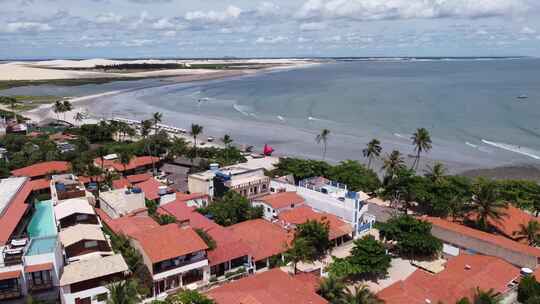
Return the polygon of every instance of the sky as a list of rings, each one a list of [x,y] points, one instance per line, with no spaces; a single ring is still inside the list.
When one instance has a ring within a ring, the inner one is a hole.
[[[0,0],[0,59],[90,58],[191,57],[287,57],[390,56],[540,56],[540,0],[270,0],[266,1],[252,0]]]

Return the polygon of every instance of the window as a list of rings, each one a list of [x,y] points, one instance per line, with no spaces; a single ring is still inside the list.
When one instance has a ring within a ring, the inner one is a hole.
[[[86,214],[79,214],[76,216],[76,220],[79,221],[87,220],[88,219],[88,215]]]
[[[294,203],[289,206],[292,208],[294,208],[295,207]]]
[[[32,274],[32,278],[34,285],[42,285],[43,283],[43,276],[41,271],[37,271],[39,272],[33,272]]]
[[[108,297],[108,293],[101,293],[96,296],[96,300],[100,302],[102,302],[107,301]]]
[[[267,207],[267,212],[270,213],[271,212],[271,208]]]
[[[86,241],[84,245],[85,248],[94,248],[98,246],[98,241],[94,241],[96,240],[92,241]]]

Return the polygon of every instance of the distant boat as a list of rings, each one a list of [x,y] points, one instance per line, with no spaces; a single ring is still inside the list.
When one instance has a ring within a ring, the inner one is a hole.
[[[522,94],[524,95],[521,95],[517,96],[517,99],[527,99],[528,97],[529,96]]]

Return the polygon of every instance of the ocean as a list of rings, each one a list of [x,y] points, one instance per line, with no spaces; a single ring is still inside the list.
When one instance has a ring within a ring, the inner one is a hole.
[[[417,128],[424,127],[430,131],[434,147],[425,157],[429,159],[442,161],[455,170],[507,165],[540,164],[540,59],[522,58],[517,59],[463,60],[347,60],[295,69],[276,70],[240,77],[190,83],[174,83],[154,79],[72,87],[39,86],[15,88],[0,92],[1,94],[50,95],[80,96],[114,90],[128,90],[122,93],[97,99],[88,109],[105,117],[118,116],[135,119],[149,118],[152,112],[163,112],[164,123],[188,129],[193,122],[203,125],[205,135],[219,137],[228,133],[239,143],[254,145],[257,151],[266,143],[275,148],[278,154],[317,158],[321,158],[323,148],[313,140],[324,127],[331,131],[328,143],[327,160],[334,161],[349,159],[362,159],[362,150],[370,139],[377,138],[381,141],[385,154],[396,148],[406,155],[414,153],[410,137]]]

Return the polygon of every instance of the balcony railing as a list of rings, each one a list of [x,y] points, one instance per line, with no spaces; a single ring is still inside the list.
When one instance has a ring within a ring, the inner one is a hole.
[[[202,256],[198,256],[191,258],[192,259],[182,261],[177,264],[173,263],[170,266],[164,267],[160,265],[158,266],[154,265],[154,274],[156,274],[164,272],[173,269],[181,267],[198,262],[199,262],[204,260],[208,258],[204,255],[200,255]]]
[[[0,290],[0,300],[4,300],[18,298],[22,296],[20,288],[16,287],[17,288],[4,289]]]

